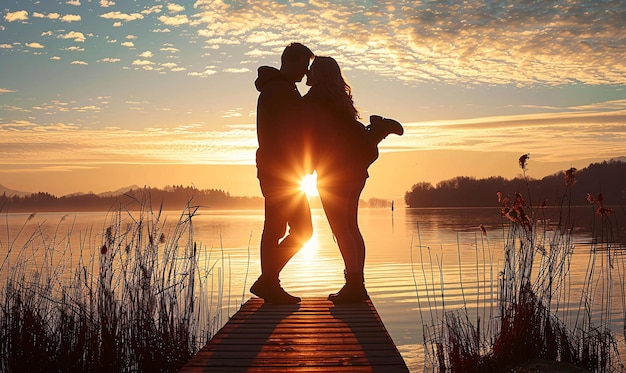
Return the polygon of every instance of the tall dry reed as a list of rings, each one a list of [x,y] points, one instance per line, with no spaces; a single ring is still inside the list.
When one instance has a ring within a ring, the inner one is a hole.
[[[596,200],[590,197],[597,226],[592,229],[594,233],[589,252],[588,266],[582,289],[572,289],[570,274],[571,259],[576,246],[573,240],[575,221],[572,211],[571,191],[575,183],[575,168],[565,172],[565,191],[561,198],[559,218],[555,225],[545,216],[542,207],[535,208],[519,191],[511,199],[499,194],[503,224],[503,261],[498,273],[494,277],[492,248],[482,240],[476,244],[476,264],[472,275],[459,263],[459,281],[463,300],[461,308],[451,309],[445,307],[445,286],[443,277],[437,282],[433,273],[443,270],[437,257],[437,267],[433,267],[431,249],[419,242],[421,269],[424,273],[422,282],[414,275],[424,333],[426,370],[430,372],[494,372],[509,371],[517,365],[533,359],[542,359],[573,364],[592,372],[624,372],[624,367],[619,356],[615,334],[611,329],[612,315],[618,300],[626,321],[626,313],[624,288],[625,252],[611,209],[604,206],[602,195]],[[476,305],[469,304],[465,297],[464,279],[475,274],[476,288]],[[525,175],[528,156],[524,155],[519,161]],[[423,259],[423,251],[427,251],[430,259]],[[419,300],[420,292],[428,301]],[[481,238],[486,236],[486,231],[482,228]],[[431,282],[426,274],[431,272]]]
[[[0,314],[0,372],[128,372],[132,371],[167,372],[176,371],[210,338],[221,324],[222,275],[221,258],[212,259],[195,243],[192,220],[198,209],[188,203],[177,222],[169,223],[161,209],[152,210],[152,202],[147,196],[132,206],[122,206],[109,212],[101,233],[79,232],[80,251],[71,248],[76,235],[71,228],[64,237],[58,230],[51,235],[39,227],[29,234],[23,227],[12,238],[7,227],[7,242],[0,242],[0,249],[7,252],[0,270],[2,280]],[[16,247],[19,238],[26,243]]]

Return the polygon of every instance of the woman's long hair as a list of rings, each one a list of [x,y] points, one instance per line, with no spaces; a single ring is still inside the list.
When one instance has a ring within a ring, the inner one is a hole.
[[[321,100],[342,118],[350,119],[354,120],[360,118],[359,113],[353,102],[350,85],[345,80],[338,64],[332,57],[316,56],[310,68],[310,72],[313,83],[310,92],[315,99]]]

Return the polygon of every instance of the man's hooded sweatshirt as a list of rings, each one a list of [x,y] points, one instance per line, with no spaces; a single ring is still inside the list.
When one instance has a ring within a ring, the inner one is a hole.
[[[261,66],[258,70],[258,77],[255,82],[256,89],[260,92],[257,105],[257,137],[259,146],[256,154],[257,174],[259,179],[273,180],[278,182],[299,183],[303,176],[311,171],[305,165],[307,156],[302,119],[300,114],[301,96],[295,84],[282,74],[278,69],[267,66]]]

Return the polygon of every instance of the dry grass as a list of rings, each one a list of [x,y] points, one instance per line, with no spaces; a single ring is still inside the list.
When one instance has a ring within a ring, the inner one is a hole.
[[[168,224],[161,210],[153,211],[147,197],[134,212],[122,207],[108,214],[102,234],[92,241],[90,232],[80,232],[80,256],[70,249],[73,232],[64,237],[57,231],[51,236],[39,229],[32,233],[23,246],[17,248],[14,243],[24,233],[23,228],[11,240],[0,245],[8,253],[0,269],[1,286],[0,335],[0,372],[31,372],[48,371],[71,372],[123,372],[135,371],[168,372],[176,371],[211,337],[221,323],[222,280],[219,265],[221,259],[213,260],[201,254],[193,238],[193,219],[197,208],[188,204],[177,222]],[[66,263],[79,263],[70,269]]]
[[[519,371],[521,364],[534,360],[561,362],[592,372],[623,372],[624,368],[619,355],[615,336],[611,329],[611,313],[616,299],[622,299],[621,309],[626,313],[624,305],[624,252],[616,233],[616,225],[610,214],[601,202],[594,210],[599,220],[601,236],[592,240],[587,271],[579,302],[574,297],[569,279],[571,258],[574,250],[573,235],[574,225],[568,200],[575,177],[575,169],[566,173],[567,190],[562,200],[560,220],[556,226],[548,226],[548,220],[542,217],[542,208],[534,209],[519,192],[510,200],[500,197],[503,218],[504,254],[503,264],[495,280],[491,274],[494,269],[488,268],[491,256],[482,245],[483,259],[478,258],[481,245],[477,245],[475,276],[483,275],[482,283],[485,288],[494,289],[496,299],[490,299],[487,291],[477,295],[476,314],[471,314],[463,292],[463,305],[460,309],[446,310],[443,277],[438,291],[425,274],[421,291],[427,294],[428,304],[419,304],[424,330],[426,370],[434,372],[498,372]],[[421,257],[423,273],[441,271],[441,264],[434,268]],[[577,312],[567,306],[573,303],[580,303]],[[462,292],[465,273],[459,273]],[[619,289],[612,287],[615,282],[621,285]],[[420,253],[425,248],[419,242]]]

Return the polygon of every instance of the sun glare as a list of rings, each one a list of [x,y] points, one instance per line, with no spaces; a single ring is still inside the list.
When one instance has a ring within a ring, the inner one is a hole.
[[[310,197],[319,195],[318,192],[316,184],[317,180],[317,174],[314,172],[313,174],[307,175],[303,178],[300,184],[301,189],[306,195]]]
[[[319,248],[319,244],[316,233],[313,234],[313,235],[302,248],[300,251],[301,255],[302,255],[306,262],[310,263],[317,256],[317,252]]]

